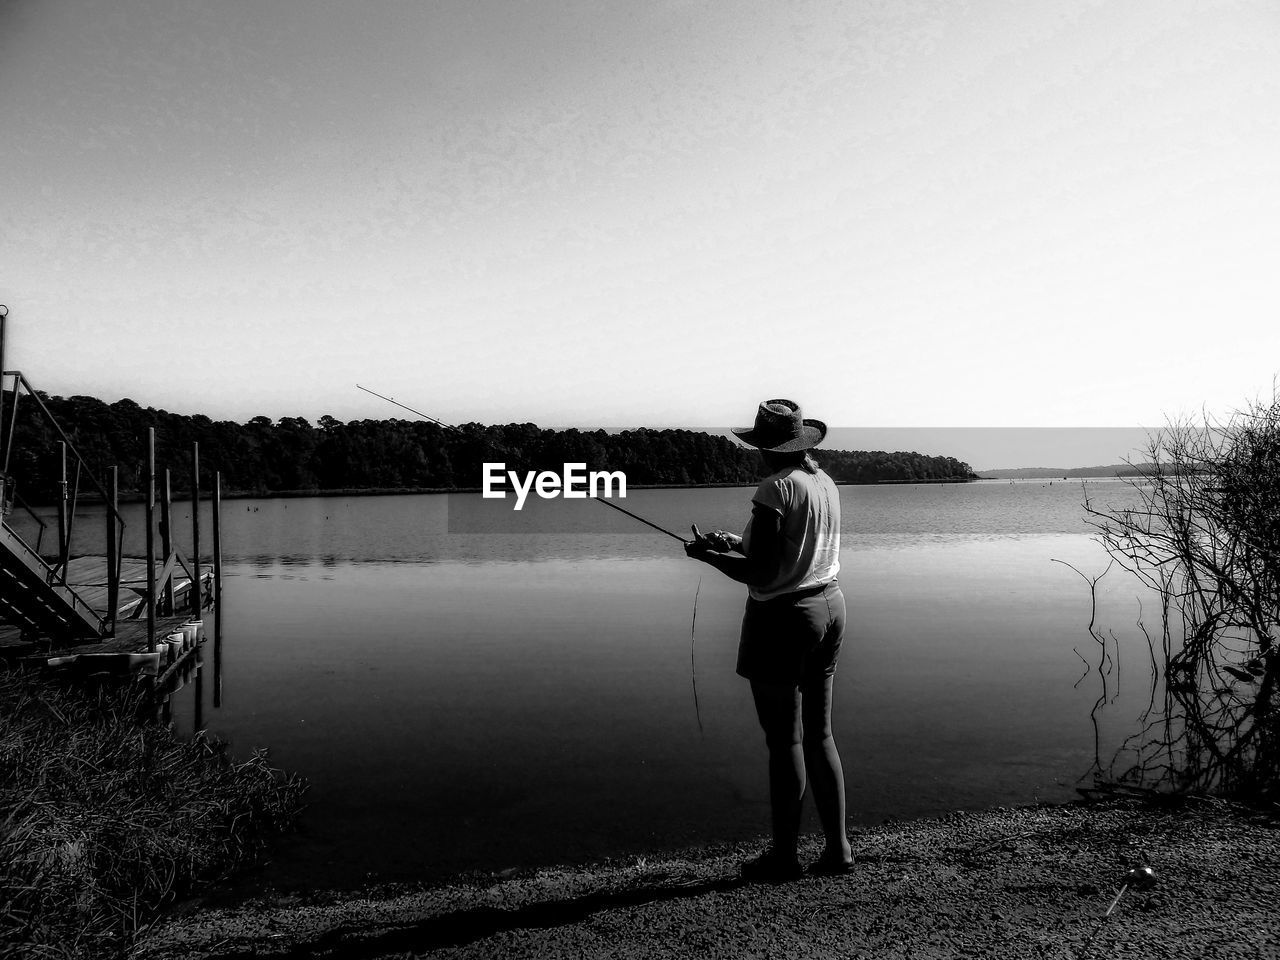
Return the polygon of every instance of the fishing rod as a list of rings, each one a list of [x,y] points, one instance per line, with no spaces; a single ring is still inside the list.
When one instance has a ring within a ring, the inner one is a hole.
[[[665,528],[598,496],[592,495],[593,499],[626,515],[685,544],[689,544],[691,541]],[[356,383],[357,388],[373,395],[448,429],[458,431],[457,427],[448,424],[398,401]]]
[[[411,412],[425,419],[451,430],[458,430],[457,427],[447,424],[439,420],[400,402],[390,397],[385,396],[377,392],[356,383],[355,387]]]
[[[695,710],[699,733],[703,733],[697,689],[695,653],[696,645],[696,623],[698,596],[701,587],[701,577],[695,593],[691,629],[691,677]],[[598,496],[592,495],[593,499],[687,545],[693,542],[649,520]],[[444,423],[424,413],[381,394],[357,384],[358,388],[450,430],[461,432],[458,428]],[[702,536],[694,524],[692,530],[696,540],[701,540]]]
[[[591,498],[620,512],[686,544],[690,543],[691,541],[660,526],[607,500],[595,495]]]

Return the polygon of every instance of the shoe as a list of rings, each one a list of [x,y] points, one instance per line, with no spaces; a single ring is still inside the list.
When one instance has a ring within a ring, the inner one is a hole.
[[[803,877],[804,870],[795,858],[786,859],[779,856],[771,849],[742,865],[741,876],[746,883],[783,883]]]
[[[846,861],[836,858],[829,857],[824,854],[809,866],[808,871],[811,875],[830,876],[835,876],[847,874],[853,871],[854,864],[852,860]]]

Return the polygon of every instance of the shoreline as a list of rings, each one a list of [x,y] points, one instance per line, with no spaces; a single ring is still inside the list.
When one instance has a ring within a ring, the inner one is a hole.
[[[305,489],[260,492],[240,490],[222,491],[219,496],[222,501],[253,499],[263,500],[344,497],[370,497],[416,495],[445,495],[453,493],[481,493],[482,487],[404,487]],[[669,490],[738,488],[751,490],[757,481],[733,482],[735,481],[676,484],[627,484],[627,490]],[[832,481],[838,486],[867,486],[968,484],[989,478],[977,477],[959,477],[915,480],[882,480],[864,483],[852,481]],[[145,494],[121,493],[118,502],[124,504],[145,502]],[[81,502],[88,504],[102,504],[102,497],[83,491],[80,495]],[[171,498],[171,503],[190,502],[192,496],[187,492],[175,492]],[[53,508],[56,503],[32,503],[32,508]],[[212,495],[202,491],[202,502],[208,503]]]
[[[1266,956],[1280,941],[1280,920],[1272,908],[1280,888],[1280,826],[1277,815],[1210,800],[1152,801],[1123,798],[989,810],[910,822],[893,821],[851,833],[856,870],[839,878],[810,876],[782,885],[743,885],[736,876],[740,862],[763,849],[764,841],[697,848],[677,854],[459,877],[438,886],[393,885],[352,892],[271,893],[230,907],[190,902],[152,928],[133,953],[140,960],[296,955],[374,958],[426,954],[453,957],[582,957],[702,955],[732,959],[784,955],[814,957]],[[1128,892],[1109,919],[1102,916],[1130,867],[1151,865],[1157,880],[1152,890]],[[820,849],[819,837],[806,837],[802,851],[808,860]]]

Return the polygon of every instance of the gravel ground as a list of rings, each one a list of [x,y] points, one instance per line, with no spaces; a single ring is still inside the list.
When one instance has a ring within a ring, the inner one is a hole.
[[[1119,958],[1246,957],[1280,960],[1280,817],[1194,800],[1175,807],[1113,800],[1104,804],[1005,809],[917,822],[893,822],[853,835],[856,871],[842,877],[808,877],[781,885],[746,885],[737,880],[738,864],[762,846],[723,847],[675,857],[471,878],[433,889],[386,888],[357,895],[319,893],[268,898],[229,908],[188,907],[153,930],[135,951],[139,960],[268,956],[351,958],[414,957],[523,958],[704,956],[710,958],[892,958],[988,957]],[[1128,890],[1108,919],[1103,916],[1128,869],[1146,865],[1155,871],[1157,882],[1148,891]]]

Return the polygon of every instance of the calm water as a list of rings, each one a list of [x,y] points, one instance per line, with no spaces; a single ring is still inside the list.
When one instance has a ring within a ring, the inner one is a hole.
[[[768,825],[765,755],[746,684],[732,672],[745,589],[684,556],[679,544],[589,501],[555,504],[536,523],[556,532],[449,533],[449,496],[227,501],[224,505],[225,608],[222,705],[212,709],[212,684],[204,684],[206,724],[241,752],[267,745],[277,764],[305,775],[314,786],[302,838],[286,847],[263,880],[286,887],[443,877],[457,872],[602,858],[761,835]],[[994,483],[843,488],[842,585],[850,604],[851,626],[836,683],[836,735],[846,763],[852,819],[862,823],[1071,796],[1096,755],[1092,709],[1101,692],[1096,676],[1079,679],[1098,649],[1085,632],[1090,602],[1085,582],[1056,558],[1096,575],[1107,563],[1084,524],[1080,484]],[[1120,742],[1147,701],[1147,653],[1132,625],[1138,614],[1135,586],[1112,575],[1104,582],[1101,614],[1122,639],[1120,698],[1101,713],[1104,748]],[[679,532],[691,523],[739,530],[749,510],[749,488],[632,492],[625,506]],[[1090,483],[1090,496],[1119,501],[1132,495],[1122,483]],[[182,695],[175,702],[177,723],[190,729],[193,701]],[[701,731],[690,678],[695,663]],[[697,592],[696,644],[690,639]]]

